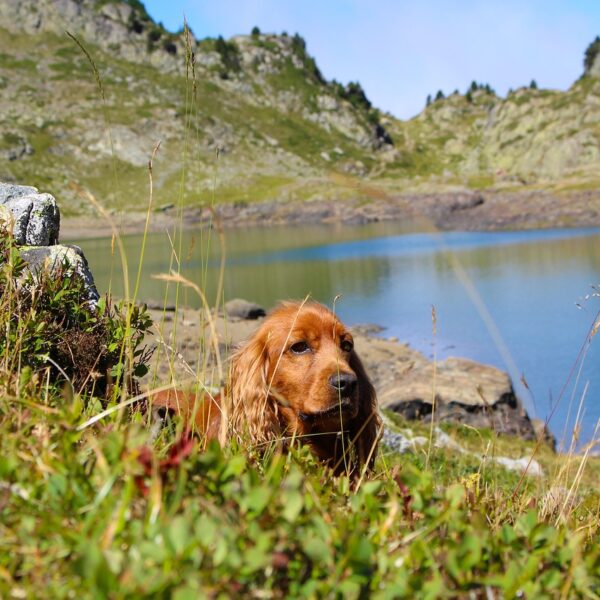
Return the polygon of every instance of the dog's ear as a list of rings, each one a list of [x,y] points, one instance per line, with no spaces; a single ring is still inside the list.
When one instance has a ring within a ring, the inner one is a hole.
[[[351,355],[349,364],[357,376],[358,380],[359,410],[357,415],[350,425],[350,438],[355,447],[357,465],[353,465],[352,471],[358,475],[365,464],[368,471],[372,470],[375,462],[378,444],[381,433],[381,419],[378,412],[378,404],[375,390],[357,354],[353,351]]]
[[[264,444],[273,440],[279,433],[279,422],[276,405],[269,396],[268,383],[269,358],[266,347],[266,343],[259,331],[256,335],[243,345],[231,356],[230,383],[227,399],[228,436],[242,438],[247,435],[253,444]]]

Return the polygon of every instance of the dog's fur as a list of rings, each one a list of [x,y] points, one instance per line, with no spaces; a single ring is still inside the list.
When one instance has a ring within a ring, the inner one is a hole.
[[[266,449],[273,441],[287,446],[295,440],[308,444],[314,454],[338,473],[346,472],[355,476],[365,467],[371,469],[375,459],[381,421],[378,415],[375,391],[353,347],[352,336],[331,311],[317,303],[286,302],[278,306],[265,320],[254,335],[233,354],[231,361],[230,382],[224,398],[206,398],[197,403],[194,395],[176,391],[164,392],[152,396],[153,406],[181,414],[188,424],[193,420],[196,429],[208,439],[218,439],[223,417],[227,421],[223,429],[228,439],[236,437],[258,449]]]

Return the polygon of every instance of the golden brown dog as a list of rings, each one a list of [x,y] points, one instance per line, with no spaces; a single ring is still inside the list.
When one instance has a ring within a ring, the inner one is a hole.
[[[274,441],[287,446],[295,440],[308,444],[314,454],[338,473],[347,472],[355,476],[359,474],[363,466],[370,470],[375,460],[380,427],[375,391],[355,351],[351,334],[329,309],[317,303],[285,302],[278,306],[265,320],[253,336],[234,353],[231,360],[230,382],[224,400],[219,397],[196,402],[194,395],[176,391],[164,392],[151,396],[154,407],[163,407],[182,415],[188,422],[193,421],[197,430],[209,439],[217,439],[225,417],[227,439],[237,437],[259,449],[266,449]]]

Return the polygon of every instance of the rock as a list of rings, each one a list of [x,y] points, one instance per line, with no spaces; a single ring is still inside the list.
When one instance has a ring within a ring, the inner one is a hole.
[[[468,196],[464,197],[460,196],[453,202],[451,203],[449,208],[451,212],[463,210],[467,210],[483,205],[485,201],[482,195],[476,194],[477,195]]]
[[[60,212],[53,196],[45,193],[39,193],[37,189],[32,187],[0,183],[0,204],[10,211],[14,220],[13,229],[14,238],[17,245],[42,246],[49,246],[58,243],[60,224]]]
[[[534,459],[526,457],[518,459],[513,459],[506,457],[497,457],[493,459],[499,464],[510,470],[513,470],[526,473],[529,475],[539,477],[543,476],[543,470],[540,464]]]
[[[258,305],[242,299],[233,299],[225,304],[225,312],[228,317],[247,320],[254,320],[266,316],[266,311]]]
[[[381,382],[378,389],[381,406],[399,413],[408,420],[430,421],[432,412],[432,402],[434,391],[436,402],[434,418],[436,422],[450,422],[463,423],[476,428],[490,428],[500,433],[517,435],[529,440],[536,439],[536,432],[527,413],[516,396],[509,375],[497,368],[461,358],[449,358],[437,364],[434,376],[434,366],[416,351],[403,371],[394,373],[393,377]],[[375,365],[374,372],[379,373],[380,369]]]
[[[19,198],[28,195],[37,194],[38,192],[37,188],[30,186],[24,186],[5,183],[0,182],[0,204],[4,204],[7,200],[11,200],[15,198]]]
[[[51,275],[57,274],[65,268],[67,275],[80,277],[84,281],[89,301],[95,304],[99,299],[99,295],[95,286],[94,280],[86,259],[81,249],[74,245],[56,245],[50,246],[23,247],[19,250],[22,257],[27,263],[29,271],[37,278],[42,270],[47,270]]]
[[[427,439],[421,436],[409,437],[406,436],[401,433],[393,431],[386,427],[381,438],[381,442],[391,450],[398,453],[403,454],[409,452],[415,452],[418,446],[422,446],[427,443]]]

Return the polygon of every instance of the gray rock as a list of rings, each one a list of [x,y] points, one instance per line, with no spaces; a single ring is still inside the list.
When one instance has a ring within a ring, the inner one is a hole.
[[[409,420],[430,421],[432,413],[432,399],[435,392],[435,421],[463,423],[476,428],[489,427],[500,433],[518,435],[526,439],[536,439],[536,433],[528,414],[516,396],[509,375],[494,367],[461,358],[449,358],[437,363],[435,371],[431,362],[414,357],[412,363],[402,374],[381,386],[379,395],[381,407],[393,410]]]
[[[495,457],[494,461],[503,466],[507,469],[528,474],[529,475],[539,477],[543,476],[543,469],[539,462],[532,458],[526,457],[515,459],[507,457]]]
[[[29,271],[37,278],[42,271],[47,271],[52,275],[66,272],[67,276],[75,276],[80,278],[84,281],[89,301],[94,304],[100,299],[97,291],[93,277],[81,248],[74,245],[54,245],[52,246],[42,246],[24,247],[20,249],[21,256],[27,262]]]
[[[254,320],[266,316],[266,311],[258,305],[242,299],[233,299],[225,304],[225,312],[228,317],[249,320]]]
[[[14,238],[17,245],[40,246],[50,246],[58,243],[60,224],[60,213],[56,201],[52,195],[38,192],[37,188],[0,183],[0,204],[9,210],[14,220],[13,229]]]
[[[408,437],[398,432],[390,430],[388,427],[385,427],[382,435],[381,442],[383,444],[391,450],[401,454],[417,451],[417,447],[421,447],[427,440],[420,436],[412,437]]]
[[[0,182],[0,204],[4,204],[6,201],[38,193],[37,188],[30,186],[24,186],[4,183]]]

